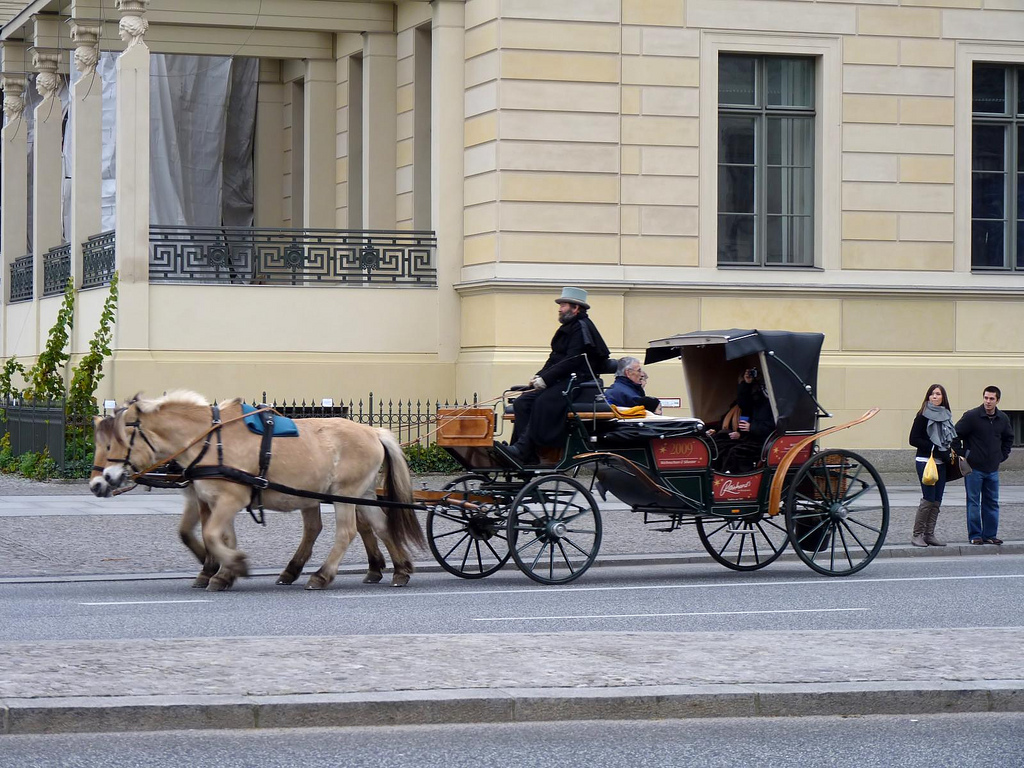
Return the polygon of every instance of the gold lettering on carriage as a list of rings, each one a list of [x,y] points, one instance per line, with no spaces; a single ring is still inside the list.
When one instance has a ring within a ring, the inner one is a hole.
[[[708,467],[710,456],[707,446],[697,438],[688,437],[686,438],[672,438],[654,441],[653,451],[656,465],[659,469],[688,468]]]

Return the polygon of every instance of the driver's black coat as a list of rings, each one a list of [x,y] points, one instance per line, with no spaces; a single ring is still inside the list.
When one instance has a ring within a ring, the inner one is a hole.
[[[545,446],[560,444],[565,434],[568,404],[563,394],[573,373],[579,381],[593,381],[595,374],[604,370],[609,358],[609,350],[598,330],[585,311],[581,309],[576,317],[558,328],[551,341],[551,353],[537,375],[544,379],[546,389],[528,391],[514,401],[515,427],[512,438],[514,444],[529,424],[529,440],[536,445]]]

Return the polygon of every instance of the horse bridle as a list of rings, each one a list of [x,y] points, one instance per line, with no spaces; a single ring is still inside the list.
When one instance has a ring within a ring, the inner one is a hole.
[[[157,452],[156,448],[143,431],[140,419],[137,417],[134,422],[127,422],[123,425],[132,430],[128,443],[125,457],[121,458],[112,458],[108,457],[108,462],[118,464],[129,467],[132,471],[134,475],[140,474],[140,469],[130,459],[132,450],[137,436],[141,438],[150,449],[155,456]],[[105,468],[94,464],[91,470],[103,473]],[[134,400],[128,403],[123,410],[133,404]]]

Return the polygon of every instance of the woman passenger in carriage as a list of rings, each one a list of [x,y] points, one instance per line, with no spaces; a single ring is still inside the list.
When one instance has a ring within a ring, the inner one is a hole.
[[[735,431],[710,431],[718,449],[718,463],[720,470],[728,472],[745,472],[755,468],[760,457],[765,441],[775,429],[775,421],[770,402],[756,367],[745,370],[737,388],[736,406],[740,412]]]

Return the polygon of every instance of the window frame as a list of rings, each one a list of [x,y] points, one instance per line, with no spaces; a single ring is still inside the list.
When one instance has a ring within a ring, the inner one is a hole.
[[[977,59],[971,62],[970,73],[971,78],[970,101],[971,108],[970,199],[968,243],[970,271],[979,273],[1016,274],[1024,273],[1024,255],[1019,248],[1019,230],[1024,227],[1024,223],[1019,216],[1021,204],[1019,197],[1024,193],[1019,177],[1024,174],[1024,168],[1020,168],[1020,152],[1024,151],[1019,135],[1024,131],[1024,64]],[[975,175],[974,156],[974,131],[978,125],[1004,126],[1003,171],[1005,178],[1003,187],[1005,234],[1002,266],[975,265],[973,233],[975,221],[997,221],[997,219],[979,219],[974,216],[973,203]],[[979,67],[992,67],[1004,70],[1004,113],[974,112],[974,74]]]
[[[769,272],[784,272],[789,280],[801,282],[821,279],[810,274],[842,269],[842,181],[843,165],[842,142],[843,82],[842,38],[838,35],[733,32],[704,30],[701,34],[699,92],[699,200],[708,202],[698,205],[699,237],[697,278],[713,284],[744,285],[762,285]],[[719,267],[717,260],[717,170],[719,57],[721,53],[807,56],[815,59],[815,174],[814,265],[805,267]]]
[[[721,51],[717,53],[719,64],[725,57],[753,59],[754,63],[754,105],[722,103],[720,95],[716,97],[718,121],[725,117],[753,117],[755,121],[754,179],[754,261],[722,261],[718,252],[718,234],[716,230],[715,244],[717,265],[724,268],[783,269],[804,269],[815,266],[815,240],[817,232],[815,197],[818,150],[817,122],[818,118],[818,68],[814,56],[779,53],[756,53]],[[811,137],[810,166],[793,166],[811,169],[810,214],[772,214],[767,211],[767,182],[771,165],[768,161],[768,124],[770,119],[782,117],[810,118],[812,126]],[[768,105],[768,69],[766,65],[769,59],[798,61],[805,61],[811,64],[812,78],[810,90],[810,106]],[[768,262],[768,222],[774,216],[780,218],[810,219],[811,233],[809,258],[798,263]],[[716,140],[716,171],[723,167],[721,160],[718,140]],[[717,195],[715,201],[716,218],[722,215]],[[719,66],[718,85],[721,86],[721,71]],[[719,138],[721,130],[715,130]],[[736,215],[740,212],[726,212]]]

